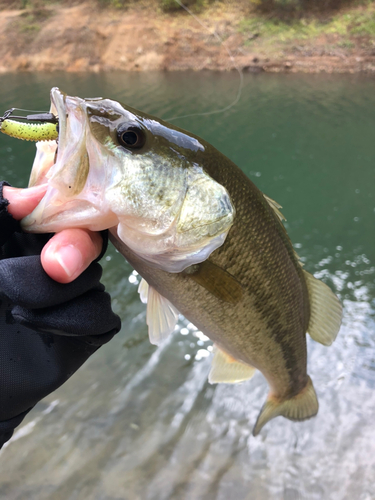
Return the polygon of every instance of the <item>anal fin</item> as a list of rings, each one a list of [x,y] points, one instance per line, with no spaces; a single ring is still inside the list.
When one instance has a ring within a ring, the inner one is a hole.
[[[179,312],[170,301],[161,295],[142,278],[138,290],[142,302],[147,304],[146,323],[147,321],[150,342],[155,345],[159,345],[173,332],[178,320]]]
[[[214,345],[214,355],[211,368],[208,379],[210,384],[219,383],[236,383],[250,379],[254,374],[256,370],[253,366],[244,363],[235,359]]]
[[[317,414],[319,406],[314,387],[310,377],[308,377],[308,381],[304,389],[300,393],[289,399],[284,400],[280,400],[270,395],[261,410],[253,430],[253,434],[254,436],[258,435],[263,426],[272,419],[278,416],[283,416],[293,421],[302,421],[311,418]]]
[[[342,317],[342,307],[337,297],[327,285],[310,274],[306,271],[304,271],[305,278],[309,294],[310,304],[310,318],[307,331],[314,340],[324,345],[328,346],[332,344],[336,337],[340,328]]]

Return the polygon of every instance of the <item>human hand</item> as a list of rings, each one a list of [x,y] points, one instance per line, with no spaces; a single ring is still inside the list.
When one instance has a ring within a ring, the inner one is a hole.
[[[11,436],[15,427],[19,425],[25,416],[36,403],[61,385],[102,345],[109,341],[121,328],[120,318],[112,311],[110,298],[100,281],[102,270],[98,262],[90,264],[101,252],[102,242],[101,235],[78,229],[66,231],[52,236],[46,234],[28,234],[20,231],[16,220],[30,213],[44,195],[45,188],[15,189],[0,183],[0,235],[2,240],[0,250],[0,373],[0,448]],[[69,263],[76,263],[76,271],[69,273]]]
[[[54,235],[46,244],[41,253],[41,262],[45,271],[51,278],[60,283],[69,283],[78,277],[90,264],[94,260],[98,257],[102,249],[103,241],[100,234],[88,230],[75,228],[64,230]],[[23,189],[4,186],[3,191],[3,195],[9,202],[8,211],[16,220],[20,220],[31,212],[43,197],[47,189],[47,185],[42,185],[31,188]]]

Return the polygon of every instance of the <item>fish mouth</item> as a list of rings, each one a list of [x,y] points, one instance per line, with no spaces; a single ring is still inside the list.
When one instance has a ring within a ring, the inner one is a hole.
[[[47,159],[44,168],[43,177],[38,179],[39,168],[38,161],[38,151],[35,159],[30,179],[33,185],[47,183],[48,187],[45,195],[35,209],[21,221],[21,227],[27,232],[57,232],[67,227],[67,220],[70,228],[77,227],[99,230],[105,229],[99,221],[101,217],[100,207],[93,198],[89,187],[85,188],[89,174],[90,162],[86,146],[87,120],[87,104],[84,99],[69,96],[58,88],[53,87],[50,94],[51,100],[50,112],[57,116],[59,125],[59,133],[55,148]],[[44,143],[39,143],[42,150]]]

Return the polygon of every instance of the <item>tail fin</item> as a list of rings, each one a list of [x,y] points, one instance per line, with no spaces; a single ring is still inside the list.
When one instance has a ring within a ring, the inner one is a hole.
[[[303,421],[316,415],[318,411],[319,406],[316,394],[310,377],[308,377],[308,381],[305,388],[297,395],[289,399],[282,401],[278,401],[270,395],[262,408],[255,425],[253,431],[254,436],[258,435],[263,426],[272,419],[278,416],[283,416],[294,421]]]

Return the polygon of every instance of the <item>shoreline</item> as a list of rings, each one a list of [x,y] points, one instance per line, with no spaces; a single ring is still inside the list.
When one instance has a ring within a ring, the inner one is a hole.
[[[150,8],[136,8],[124,11],[94,8],[90,2],[71,6],[56,5],[34,9],[12,10],[0,10],[0,73],[17,72],[45,72],[64,71],[68,72],[157,71],[211,70],[216,71],[231,71],[237,66],[245,72],[298,73],[353,73],[375,74],[375,44],[370,37],[353,42],[331,33],[321,33],[313,39],[268,40],[266,36],[249,33],[241,27],[242,14],[239,8],[224,9],[212,8],[199,17],[208,28],[203,27],[191,16],[182,14],[174,15],[157,12]],[[228,51],[234,59],[234,65]]]

